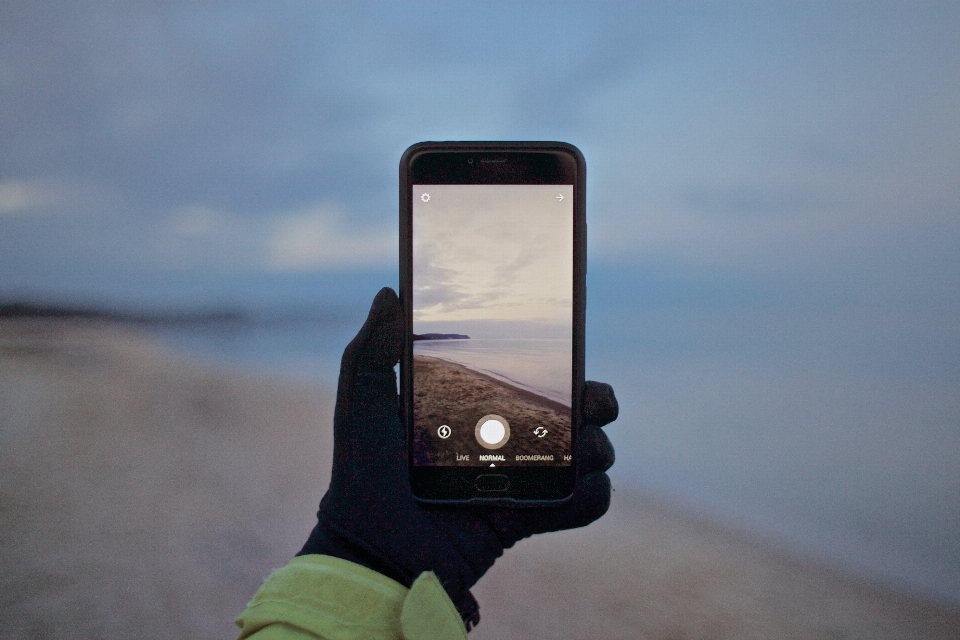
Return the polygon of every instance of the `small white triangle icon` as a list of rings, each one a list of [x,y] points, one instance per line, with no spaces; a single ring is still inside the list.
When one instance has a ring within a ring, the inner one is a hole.
[[[491,467],[495,467],[495,464],[491,463],[490,466]]]

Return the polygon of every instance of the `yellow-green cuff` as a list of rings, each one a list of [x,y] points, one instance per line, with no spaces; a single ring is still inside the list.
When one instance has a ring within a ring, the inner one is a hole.
[[[236,622],[241,628],[240,640],[258,634],[256,640],[263,638],[322,638],[328,640],[388,639],[393,640],[461,640],[467,637],[462,620],[436,576],[431,571],[421,574],[409,590],[393,580],[367,568],[345,560],[325,555],[307,555],[294,558],[288,565],[271,573]]]

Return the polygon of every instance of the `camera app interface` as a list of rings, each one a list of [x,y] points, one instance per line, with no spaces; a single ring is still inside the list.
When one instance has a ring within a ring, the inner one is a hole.
[[[571,458],[571,423],[573,283],[573,185],[414,185],[413,190],[413,396],[415,465],[466,466],[570,465]]]

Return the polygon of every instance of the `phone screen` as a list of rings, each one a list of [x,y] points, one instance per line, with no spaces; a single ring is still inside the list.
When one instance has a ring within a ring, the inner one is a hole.
[[[413,364],[412,368],[413,466],[474,467],[567,466],[571,464],[571,396],[573,381],[574,199],[573,184],[413,184],[411,198]]]

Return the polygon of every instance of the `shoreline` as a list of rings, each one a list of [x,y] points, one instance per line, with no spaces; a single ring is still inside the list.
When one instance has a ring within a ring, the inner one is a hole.
[[[280,383],[274,379],[235,373],[166,350],[146,331],[109,323],[1,320],[0,325],[0,538],[0,593],[0,636],[155,638],[177,635],[195,638],[236,637],[233,620],[271,569],[282,566],[297,552],[313,526],[316,509],[329,478],[334,390]],[[508,550],[472,591],[480,602],[482,621],[470,638],[745,638],[960,638],[960,611],[811,562],[714,522],[623,489],[614,492],[610,512],[587,528],[529,537]]]
[[[510,564],[496,564],[473,590],[480,603],[494,603],[504,608],[482,619],[476,638],[548,637],[553,638],[719,638],[728,639],[755,638],[960,639],[960,609],[889,586],[779,548],[761,538],[641,493],[614,492],[608,514],[586,528],[535,536],[517,545]],[[556,598],[558,590],[567,593],[565,598]],[[593,626],[602,619],[602,632]]]
[[[569,408],[572,404],[571,390],[568,386],[561,390],[553,388],[538,386],[514,379],[504,373],[499,372],[491,368],[485,368],[475,362],[471,362],[469,357],[464,358],[466,362],[448,357],[448,353],[442,349],[433,349],[426,347],[418,349],[417,345],[422,343],[417,341],[414,345],[413,356],[419,356],[437,358],[463,367],[496,380],[516,389],[528,392],[536,396],[541,397]],[[569,385],[569,370],[566,375]],[[452,355],[457,356],[456,349]],[[528,377],[531,372],[527,371]]]

